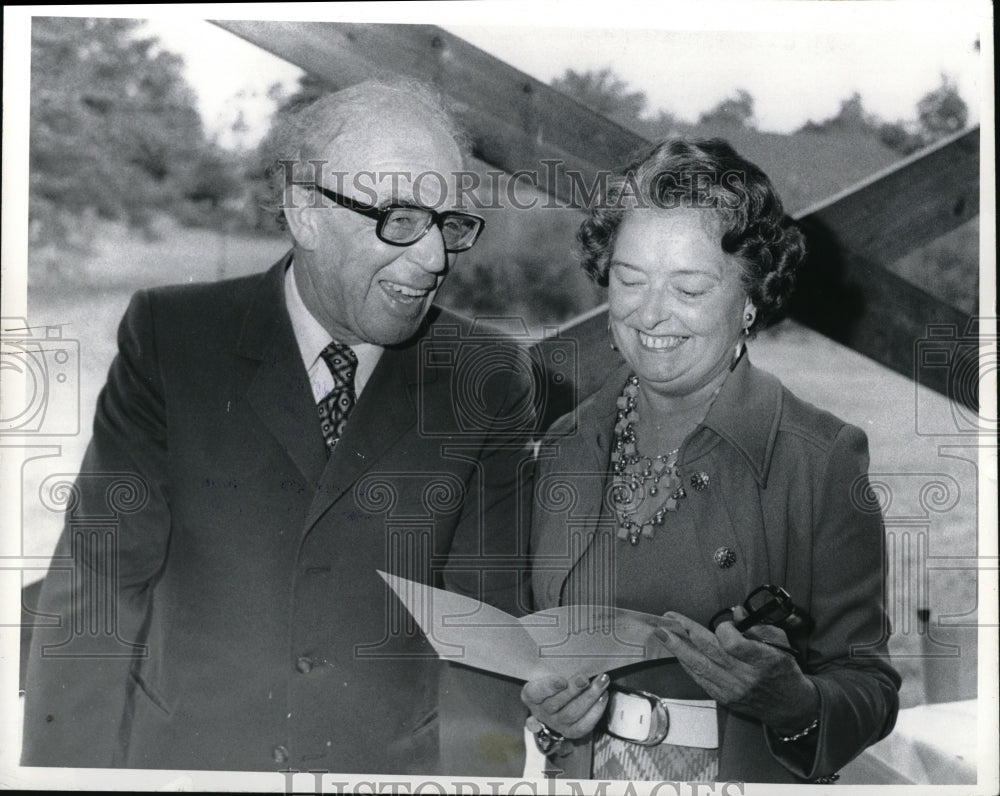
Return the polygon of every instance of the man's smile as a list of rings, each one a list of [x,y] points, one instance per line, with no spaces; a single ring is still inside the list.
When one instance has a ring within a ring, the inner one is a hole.
[[[386,280],[380,280],[379,284],[382,289],[392,300],[404,303],[409,303],[421,300],[430,293],[432,288],[419,288]]]

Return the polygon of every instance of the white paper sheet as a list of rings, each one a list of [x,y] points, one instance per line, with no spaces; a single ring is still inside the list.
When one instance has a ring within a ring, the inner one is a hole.
[[[645,660],[673,657],[652,635],[659,618],[654,615],[600,606],[563,606],[516,618],[499,609],[476,600],[379,571],[380,575],[393,590],[417,622],[438,654],[443,659],[526,681],[547,674],[571,675],[577,673],[592,676]]]

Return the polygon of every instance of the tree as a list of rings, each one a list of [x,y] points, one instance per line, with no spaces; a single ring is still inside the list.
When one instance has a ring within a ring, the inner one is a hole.
[[[568,68],[563,76],[552,80],[552,87],[572,98],[594,111],[624,126],[628,126],[639,119],[646,109],[647,98],[644,92],[639,91],[633,92],[628,90],[628,83],[606,68],[598,71],[587,70],[581,73]]]
[[[746,89],[738,89],[732,97],[723,100],[717,106],[699,116],[699,124],[722,124],[741,127],[754,128],[756,123],[754,112],[754,99]]]
[[[144,225],[156,210],[174,210],[197,175],[199,155],[207,144],[192,90],[183,78],[181,57],[160,49],[156,39],[138,37],[138,20],[37,17],[32,22],[32,50],[29,214],[36,229],[87,211],[105,217]]]
[[[940,86],[927,94],[918,102],[917,109],[918,121],[926,143],[929,144],[962,130],[966,126],[968,119],[968,107],[962,99],[954,82],[946,75],[942,73]]]
[[[878,131],[880,141],[889,148],[899,152],[904,155],[908,155],[925,146],[923,136],[917,131],[913,129],[914,124],[901,121],[894,122],[881,124]]]
[[[282,155],[278,151],[283,120],[291,113],[298,111],[322,96],[337,89],[332,84],[309,73],[299,76],[297,89],[291,94],[287,94],[280,83],[272,84],[266,95],[276,106],[268,131],[259,143],[245,170],[244,177],[250,188],[255,230],[263,232],[274,232],[284,227],[283,214],[277,209],[280,204],[284,172],[276,168],[278,158]]]
[[[807,121],[800,130],[803,132],[829,132],[837,130],[846,131],[857,131],[870,134],[878,131],[880,124],[878,118],[864,110],[862,98],[858,92],[854,92],[850,97],[842,101],[837,114],[821,122]]]
[[[894,122],[883,122],[876,116],[865,111],[860,94],[856,93],[842,102],[839,113],[821,122],[808,121],[799,132],[856,131],[865,134],[875,134],[885,146],[904,155],[908,155],[964,128],[968,119],[968,109],[961,97],[954,82],[946,75],[942,74],[940,86],[924,96],[917,104],[917,118],[913,120],[898,120]]]

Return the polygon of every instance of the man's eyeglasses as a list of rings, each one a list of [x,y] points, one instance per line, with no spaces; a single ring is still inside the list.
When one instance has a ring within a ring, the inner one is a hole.
[[[398,246],[408,246],[417,242],[435,225],[440,229],[447,253],[469,250],[476,242],[485,225],[485,219],[474,214],[456,211],[447,211],[440,213],[430,209],[412,205],[394,204],[379,208],[353,199],[316,184],[316,188],[326,197],[346,208],[377,221],[375,233],[383,242]]]
[[[789,594],[781,587],[765,584],[751,592],[744,602],[743,606],[747,613],[746,618],[734,623],[736,629],[742,633],[756,624],[768,624],[777,626],[791,634],[810,629],[813,620],[805,611],[794,604]],[[715,614],[709,622],[709,626],[714,632],[724,621],[734,621],[732,608],[726,608]]]

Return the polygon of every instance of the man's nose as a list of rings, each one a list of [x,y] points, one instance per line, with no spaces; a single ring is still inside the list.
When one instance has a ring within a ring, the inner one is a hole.
[[[425,235],[409,247],[411,259],[427,271],[433,273],[440,273],[447,269],[448,261],[442,234],[437,225],[432,225]]]

